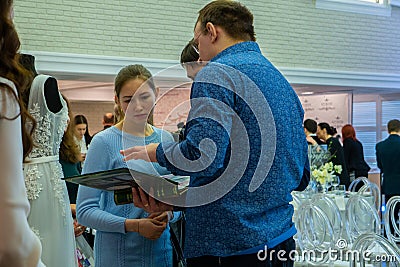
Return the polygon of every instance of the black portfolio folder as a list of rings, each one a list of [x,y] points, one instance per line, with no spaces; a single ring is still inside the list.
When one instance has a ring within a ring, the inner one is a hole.
[[[120,204],[132,203],[132,195],[131,188],[140,186],[147,191],[152,188],[155,198],[167,198],[179,196],[187,190],[186,186],[188,183],[189,177],[185,176],[174,176],[172,175],[158,176],[137,171],[127,168],[121,168],[117,169],[91,173],[70,177],[64,178],[65,181],[103,190],[114,191],[114,200],[117,205]]]

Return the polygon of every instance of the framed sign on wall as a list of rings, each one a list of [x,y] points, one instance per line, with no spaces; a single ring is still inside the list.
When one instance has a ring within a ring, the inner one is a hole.
[[[305,112],[304,119],[313,119],[317,121],[317,123],[325,122],[332,126],[336,128],[338,134],[341,134],[341,128],[346,124],[351,123],[352,113],[351,115],[352,109],[351,110],[352,100],[352,93],[341,93],[339,94],[327,94],[315,95],[299,96],[302,105]]]

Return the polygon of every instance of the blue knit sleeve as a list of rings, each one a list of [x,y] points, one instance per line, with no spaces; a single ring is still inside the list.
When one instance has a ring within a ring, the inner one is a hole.
[[[100,208],[100,202],[103,195],[103,197],[110,192],[108,192],[84,186],[79,186],[77,201],[77,219],[80,224],[102,231],[125,233],[125,222],[126,218],[114,215]],[[112,155],[108,152],[112,151],[109,147],[107,136],[97,135],[93,138],[84,163],[82,174],[112,169],[109,166]]]

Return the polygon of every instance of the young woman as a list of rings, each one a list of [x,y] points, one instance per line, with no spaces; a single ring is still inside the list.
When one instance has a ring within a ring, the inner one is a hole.
[[[179,215],[169,212],[150,214],[132,204],[121,205],[117,206],[114,202],[113,193],[96,189],[80,186],[78,191],[77,208],[77,220],[84,225],[96,229],[95,248],[95,267],[102,267],[144,266],[165,267],[172,266],[172,250],[168,225],[168,220],[174,216],[176,220]],[[88,151],[82,173],[88,173],[127,167],[120,152],[123,147],[123,142],[127,141],[131,144],[140,145],[168,140],[173,141],[172,135],[149,124],[147,120],[152,111],[157,94],[157,90],[152,82],[150,72],[141,65],[130,65],[120,70],[115,80],[115,100],[125,114],[129,104],[129,125],[123,120],[111,127],[95,135]],[[165,174],[169,173],[157,164],[148,163],[140,160],[136,162],[137,169],[143,172]]]
[[[368,172],[370,169],[369,165],[365,162],[363,151],[363,146],[360,141],[356,138],[356,134],[355,130],[352,125],[348,124],[342,127],[342,135],[344,154],[347,170],[350,176],[354,178],[361,177],[368,177]]]
[[[76,115],[74,118],[73,122],[74,134],[75,141],[78,145],[79,146],[82,158],[84,161],[87,151],[87,149],[90,143],[92,138],[89,133],[88,125],[88,121],[84,115]]]
[[[22,168],[23,159],[32,150],[32,140],[29,133],[23,127],[21,130],[21,122],[30,117],[19,99],[21,91],[26,85],[26,77],[30,76],[20,66],[17,59],[17,53],[20,47],[20,40],[12,22],[13,6],[13,0],[0,1],[0,124],[0,145],[1,149],[0,160],[0,260],[0,266],[31,267],[44,266],[41,262],[41,245],[39,239],[33,232],[27,222],[30,206],[27,197]]]
[[[350,184],[350,179],[347,170],[346,161],[345,163],[343,148],[339,141],[336,137],[333,137],[334,134],[336,134],[336,129],[332,127],[327,123],[323,122],[318,124],[317,129],[317,137],[325,142],[329,151],[331,155],[330,161],[335,165],[341,165],[343,171],[339,175],[341,185],[345,185],[347,189]]]

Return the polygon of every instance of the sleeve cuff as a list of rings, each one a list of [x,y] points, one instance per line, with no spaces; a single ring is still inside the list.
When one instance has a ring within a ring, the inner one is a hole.
[[[167,167],[167,164],[168,162],[165,156],[165,150],[168,150],[169,147],[171,147],[177,143],[173,142],[164,142],[159,144],[156,150],[156,158],[159,165],[163,167]]]

